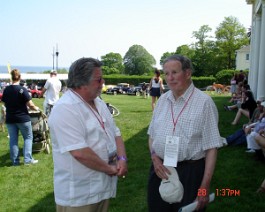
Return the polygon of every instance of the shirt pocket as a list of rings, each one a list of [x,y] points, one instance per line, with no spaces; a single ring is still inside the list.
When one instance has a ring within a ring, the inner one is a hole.
[[[186,139],[190,139],[194,137],[201,137],[202,135],[203,123],[203,119],[198,117],[199,116],[192,115],[189,117],[185,117],[181,118],[179,126],[180,126],[180,130],[183,135]]]

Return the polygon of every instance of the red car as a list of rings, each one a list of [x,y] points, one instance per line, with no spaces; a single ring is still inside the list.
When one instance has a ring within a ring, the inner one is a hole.
[[[32,89],[28,89],[29,92],[33,98],[39,98],[41,93],[41,90]]]

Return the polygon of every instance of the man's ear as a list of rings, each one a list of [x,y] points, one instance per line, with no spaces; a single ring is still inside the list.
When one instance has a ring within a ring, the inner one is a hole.
[[[186,72],[186,77],[187,79],[191,79],[192,75],[192,70],[190,69],[188,69],[184,72]]]

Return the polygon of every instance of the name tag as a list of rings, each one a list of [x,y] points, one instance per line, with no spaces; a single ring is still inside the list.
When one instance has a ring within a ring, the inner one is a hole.
[[[117,156],[117,150],[115,140],[115,138],[111,138],[108,134],[109,140],[107,142],[108,156],[109,160],[109,164],[113,164],[112,165],[116,164]]]
[[[112,165],[116,165],[117,157],[117,156],[116,152],[112,152],[111,155],[109,152],[108,163],[108,164]]]
[[[164,156],[164,160],[163,165],[167,166],[176,167],[177,165],[178,160],[179,144],[179,140],[180,138],[176,136],[167,136],[166,139],[165,152]]]

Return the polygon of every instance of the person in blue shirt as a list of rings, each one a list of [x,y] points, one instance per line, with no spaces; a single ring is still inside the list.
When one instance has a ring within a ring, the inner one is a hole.
[[[19,151],[18,140],[19,130],[23,136],[24,142],[23,150],[24,160],[25,165],[38,163],[38,160],[34,160],[32,156],[32,147],[33,135],[30,117],[28,110],[28,106],[32,110],[37,110],[38,112],[39,108],[35,106],[31,99],[31,97],[28,92],[26,88],[20,85],[20,81],[21,77],[19,70],[15,69],[11,71],[11,76],[12,84],[6,87],[3,93],[2,101],[5,103],[6,111],[6,125],[8,130],[10,143],[10,157],[13,165],[15,166],[20,165]]]

